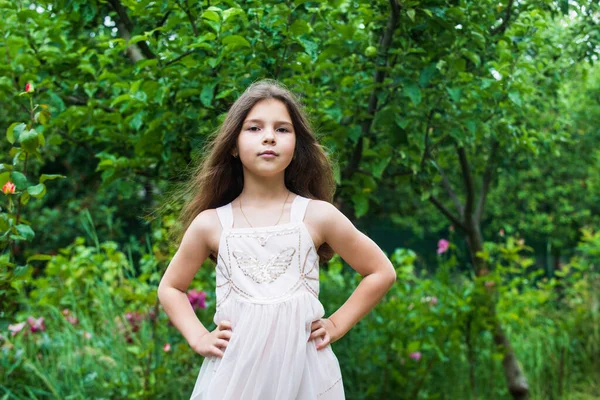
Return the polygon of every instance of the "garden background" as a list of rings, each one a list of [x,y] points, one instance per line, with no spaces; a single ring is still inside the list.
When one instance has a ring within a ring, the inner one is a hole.
[[[600,7],[596,0],[390,0],[268,1],[0,0],[0,124],[4,157],[0,167],[0,399],[39,399],[188,398],[202,361],[169,323],[157,300],[157,284],[178,245],[168,238],[178,211],[177,203],[157,213],[208,136],[217,129],[230,105],[250,83],[263,78],[276,78],[302,97],[319,138],[334,162],[337,186],[335,205],[385,250],[397,270],[397,282],[382,302],[346,336],[332,345],[342,367],[347,399],[600,399],[600,67]],[[361,278],[337,256],[321,268],[321,298],[328,316],[344,302]],[[187,292],[200,320],[212,331],[214,307],[214,265],[207,260]]]

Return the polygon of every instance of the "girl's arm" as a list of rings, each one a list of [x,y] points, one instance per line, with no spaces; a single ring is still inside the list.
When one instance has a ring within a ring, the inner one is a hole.
[[[186,231],[179,247],[167,268],[159,284],[158,291],[158,298],[173,325],[177,328],[189,343],[193,343],[198,337],[209,332],[197,317],[187,297],[186,292],[194,276],[202,264],[209,255],[210,251],[210,238],[215,236],[211,233],[215,226],[219,225],[215,210],[205,210],[195,218]]]
[[[323,201],[310,201],[315,204],[313,216],[322,240],[331,246],[334,251],[355,270],[364,277],[352,294],[338,310],[328,318],[334,325],[331,335],[331,343],[341,338],[373,308],[393,285],[396,279],[396,272],[391,262],[376,243],[356,228],[346,216],[330,203]]]

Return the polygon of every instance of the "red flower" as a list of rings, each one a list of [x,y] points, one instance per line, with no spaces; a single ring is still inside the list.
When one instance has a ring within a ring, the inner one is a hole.
[[[13,194],[15,191],[15,186],[11,181],[7,181],[3,187],[2,186],[2,191],[6,194]]]
[[[27,318],[27,321],[31,327],[30,330],[33,333],[38,332],[45,331],[46,327],[45,329],[44,319],[43,317],[37,318],[37,319],[31,316]]]
[[[30,93],[32,93],[34,90],[34,88],[32,84],[31,83],[27,83],[25,86],[25,92]]]
[[[169,343],[166,343],[163,347],[163,351],[168,352],[171,350],[171,347]]]
[[[206,297],[206,293],[202,291],[192,290],[190,290],[187,294],[188,299],[194,310],[198,310],[196,309],[201,308],[203,309],[207,307],[205,301]]]

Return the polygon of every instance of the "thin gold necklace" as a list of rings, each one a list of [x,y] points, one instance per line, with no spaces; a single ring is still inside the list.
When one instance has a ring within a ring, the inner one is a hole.
[[[291,192],[289,190],[286,198],[283,204],[280,216],[275,225],[279,225],[278,224],[283,214],[283,211],[287,202],[288,199]],[[243,212],[241,196],[240,198],[240,209],[244,217],[249,225],[253,228],[252,224],[249,221],[246,216],[244,212]]]

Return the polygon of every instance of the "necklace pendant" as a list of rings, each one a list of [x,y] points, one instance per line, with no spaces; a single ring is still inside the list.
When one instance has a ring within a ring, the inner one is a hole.
[[[270,237],[270,235],[261,235],[257,237],[261,246],[263,247],[265,246],[267,241]]]

